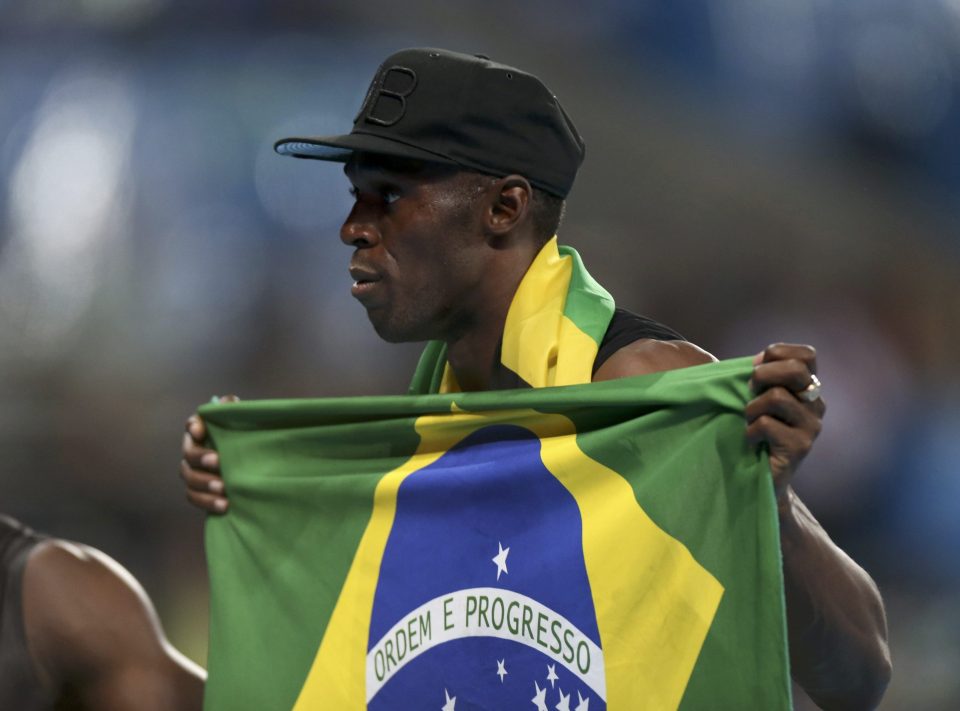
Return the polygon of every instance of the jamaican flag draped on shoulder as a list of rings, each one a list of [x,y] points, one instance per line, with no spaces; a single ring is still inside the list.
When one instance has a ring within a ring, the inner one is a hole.
[[[600,330],[582,329],[561,300],[551,314],[525,313],[516,345],[509,316],[501,354],[506,367],[536,388],[457,394],[441,352],[426,353],[412,388],[424,395],[248,402],[204,406],[201,410],[220,456],[231,505],[228,515],[208,520],[206,538],[211,590],[211,630],[205,708],[213,711],[334,709],[341,711],[521,709],[575,711],[662,709],[787,709],[791,706],[776,509],[766,458],[746,445],[743,416],[752,362],[747,358],[622,380],[585,385],[613,303],[603,291],[592,317]],[[588,283],[576,254],[560,256],[554,246],[550,259],[538,258],[524,282],[542,266],[568,269],[562,288]],[[572,342],[589,353],[589,359],[567,358]]]

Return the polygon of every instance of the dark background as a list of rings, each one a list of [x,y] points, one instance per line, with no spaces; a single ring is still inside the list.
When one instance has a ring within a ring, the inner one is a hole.
[[[556,92],[587,140],[587,155],[560,233],[624,306],[662,320],[721,358],[755,353],[774,340],[815,343],[829,408],[825,430],[796,485],[835,539],[873,574],[887,599],[895,672],[883,710],[960,708],[960,334],[960,5],[954,0],[631,0],[426,3],[227,0],[0,0],[0,508],[47,532],[97,545],[133,571],[155,600],[173,642],[201,663],[206,653],[206,596],[201,515],[187,506],[176,474],[182,423],[195,406],[215,394],[236,393],[246,398],[402,392],[420,347],[380,343],[349,293],[348,252],[336,235],[350,203],[345,180],[335,165],[279,158],[270,147],[278,137],[347,131],[379,60],[402,46],[428,45],[479,53],[536,72]]]

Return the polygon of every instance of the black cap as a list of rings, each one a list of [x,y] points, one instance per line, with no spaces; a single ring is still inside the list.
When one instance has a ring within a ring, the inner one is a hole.
[[[482,57],[429,48],[413,48],[399,51],[386,59],[377,71],[349,134],[323,137],[285,138],[274,144],[276,152],[297,157],[346,162],[354,150],[458,165],[464,168],[499,176],[517,173],[527,178],[533,185],[559,197],[568,195],[584,155],[584,142],[557,99],[536,76]]]

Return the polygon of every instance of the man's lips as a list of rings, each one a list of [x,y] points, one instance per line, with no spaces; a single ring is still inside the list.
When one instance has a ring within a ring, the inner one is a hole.
[[[361,299],[373,292],[381,278],[379,273],[369,268],[361,266],[351,266],[349,272],[354,282],[351,288],[351,294],[356,298]]]

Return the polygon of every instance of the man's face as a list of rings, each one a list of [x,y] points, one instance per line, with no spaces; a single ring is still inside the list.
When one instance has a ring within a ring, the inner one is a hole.
[[[450,340],[469,328],[482,301],[480,294],[487,260],[476,201],[483,187],[474,174],[435,164],[393,159],[367,154],[356,154],[344,168],[356,201],[340,232],[343,243],[356,248],[349,266],[354,282],[352,293],[365,307],[371,323],[382,338],[391,342],[417,341],[433,339]]]

